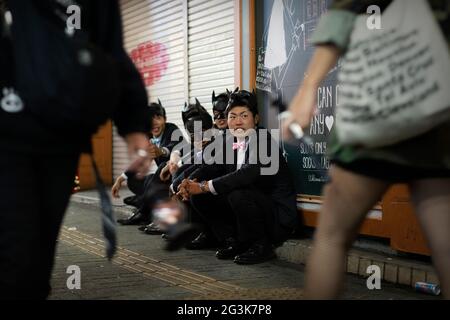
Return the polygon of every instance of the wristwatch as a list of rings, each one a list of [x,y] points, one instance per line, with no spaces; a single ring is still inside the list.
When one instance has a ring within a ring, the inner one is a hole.
[[[207,181],[204,181],[200,183],[200,188],[203,193],[208,193],[209,191],[208,185]]]

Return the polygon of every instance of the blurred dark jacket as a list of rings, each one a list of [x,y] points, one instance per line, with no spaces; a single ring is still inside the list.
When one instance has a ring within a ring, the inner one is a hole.
[[[93,1],[81,0],[76,2],[81,6],[81,28],[88,31],[90,39],[93,43],[112,56],[118,63],[121,82],[121,97],[113,117],[114,124],[117,126],[119,134],[123,136],[132,132],[149,132],[151,124],[148,120],[148,97],[142,78],[123,47],[123,35],[120,11],[118,1],[114,0],[99,0]],[[26,111],[15,114],[7,113],[0,109],[0,148],[30,153],[58,153],[71,154],[86,150],[90,139],[81,132],[77,132],[70,137],[61,135],[47,128]],[[6,49],[0,47],[0,51]]]

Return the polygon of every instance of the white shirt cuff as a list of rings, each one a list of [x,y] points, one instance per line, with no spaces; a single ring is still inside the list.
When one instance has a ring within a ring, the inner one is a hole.
[[[173,184],[172,183],[169,187],[171,192],[174,194],[176,193],[173,188]]]
[[[213,185],[212,180],[210,180],[209,182],[208,180],[208,185],[210,192],[214,195],[218,195],[218,194],[215,189]]]
[[[124,173],[122,173],[121,176],[124,180],[128,180],[128,178],[126,174]]]

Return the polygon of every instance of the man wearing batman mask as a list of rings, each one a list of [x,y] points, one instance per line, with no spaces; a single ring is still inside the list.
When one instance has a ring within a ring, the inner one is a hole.
[[[184,178],[200,166],[202,161],[202,150],[204,146],[210,142],[211,135],[208,131],[212,129],[213,125],[212,117],[196,98],[196,104],[185,104],[182,114],[182,119],[186,130],[190,137],[190,143],[183,142],[175,147],[171,154],[169,161],[163,163],[159,166],[158,170],[152,178],[152,182],[150,184],[154,185],[164,183],[173,183],[170,187],[172,194]],[[148,234],[157,234],[162,232],[153,222],[141,230]],[[204,136],[198,137],[194,135],[194,129],[201,130]],[[201,222],[190,212],[189,217],[191,222]],[[145,205],[150,204],[146,200]],[[194,126],[199,125],[198,129]],[[149,207],[144,210],[149,210]]]
[[[124,199],[124,203],[135,206],[137,209],[131,217],[124,219],[119,219],[118,222],[123,225],[133,225],[149,223],[150,217],[142,212],[139,208],[143,207],[142,197],[146,189],[151,186],[150,181],[157,170],[159,165],[169,159],[170,153],[175,145],[180,141],[171,141],[173,132],[180,129],[175,124],[166,122],[166,112],[159,99],[157,103],[151,103],[149,107],[151,116],[152,127],[148,135],[151,145],[149,152],[150,156],[153,160],[150,170],[144,179],[139,179],[134,173],[127,171],[117,178],[112,188],[112,194],[115,198],[119,198],[119,191],[124,181],[127,181],[128,188],[136,195]]]
[[[254,93],[242,90],[231,95],[226,111],[230,133],[225,136],[223,154],[232,154],[230,162],[202,166],[181,183],[179,194],[185,199],[190,199],[193,207],[208,224],[216,237],[224,246],[216,252],[217,259],[233,259],[236,264],[254,264],[263,262],[275,257],[273,249],[287,239],[300,224],[296,206],[296,193],[286,162],[281,153],[278,145],[268,133],[264,134],[263,129],[257,126],[259,121],[256,97]],[[271,156],[269,165],[264,161],[259,151],[266,144]],[[269,173],[264,171],[273,164],[278,164],[276,171]]]
[[[216,97],[215,92],[216,91],[213,91],[212,96],[212,100],[214,120],[214,129],[218,130],[219,131],[223,131],[227,129],[228,128],[227,119],[225,113],[226,108],[228,104],[229,98],[231,94],[231,93],[227,88],[226,93],[222,93]],[[235,92],[240,89],[236,88]]]

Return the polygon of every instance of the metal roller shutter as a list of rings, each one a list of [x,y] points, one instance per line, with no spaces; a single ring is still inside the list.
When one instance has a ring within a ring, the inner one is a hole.
[[[182,129],[181,110],[186,100],[193,102],[196,96],[207,109],[211,110],[211,94],[213,89],[218,93],[224,92],[226,88],[233,89],[235,81],[234,76],[234,12],[235,0],[120,0],[124,33],[125,47],[143,76],[152,102],[159,98],[166,109],[168,121],[176,124]],[[127,148],[125,143],[114,127],[113,136],[113,173],[115,178],[121,174],[128,164]]]
[[[196,97],[209,110],[212,112],[211,96],[213,89],[218,94],[225,91],[226,87],[230,90],[234,89],[235,80],[234,77],[234,67],[235,59],[234,55],[235,31],[235,0],[188,0],[188,30],[189,92],[189,98],[192,102]]]
[[[142,58],[142,54],[147,47],[147,65],[156,65],[156,67],[146,72],[140,69],[143,75],[151,102],[155,102],[159,98],[166,110],[168,120],[180,126],[182,124],[180,112],[185,100],[184,74],[186,69],[184,60],[185,52],[184,37],[183,0],[121,0],[121,6],[125,47],[135,63],[140,67],[146,67],[145,62],[141,59],[139,64],[136,58]],[[129,165],[126,145],[122,138],[117,135],[118,131],[114,130],[113,149],[113,173],[115,178]],[[151,73],[155,76],[152,80],[146,78],[147,73]],[[141,50],[141,56],[138,55]]]

